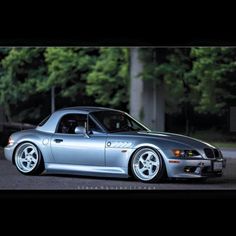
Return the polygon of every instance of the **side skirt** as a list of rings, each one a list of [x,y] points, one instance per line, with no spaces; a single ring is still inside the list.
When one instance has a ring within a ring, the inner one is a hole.
[[[129,176],[126,169],[124,168],[113,167],[95,166],[76,165],[68,164],[45,163],[45,172],[43,173],[50,174],[69,174],[93,176],[104,176],[115,177],[128,178]]]

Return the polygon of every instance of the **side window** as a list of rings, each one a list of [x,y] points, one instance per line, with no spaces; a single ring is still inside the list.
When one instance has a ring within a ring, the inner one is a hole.
[[[85,126],[85,121],[86,123],[87,116],[83,114],[66,114],[68,115],[64,115],[59,122],[56,133],[60,133],[75,134],[75,132],[74,131],[77,126]]]
[[[89,119],[89,130],[93,132],[91,133],[94,133],[99,132],[99,133],[103,132],[99,126],[90,118]]]

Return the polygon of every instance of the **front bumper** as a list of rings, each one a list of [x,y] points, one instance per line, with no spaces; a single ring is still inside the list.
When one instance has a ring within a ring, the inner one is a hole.
[[[5,157],[8,161],[12,161],[13,153],[14,149],[14,145],[9,146],[9,145],[5,147],[4,150],[4,155]]]
[[[226,160],[224,159],[213,159],[215,160],[203,159],[192,160],[186,159],[177,159],[179,160],[174,159],[170,159],[168,160],[167,169],[168,177],[177,178],[198,178],[213,177],[222,176],[223,172],[223,170],[226,166]]]

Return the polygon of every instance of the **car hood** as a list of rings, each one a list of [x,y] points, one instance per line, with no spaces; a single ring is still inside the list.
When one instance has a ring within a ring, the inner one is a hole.
[[[156,132],[144,131],[136,132],[130,131],[132,132],[120,132],[115,134],[118,135],[131,136],[135,138],[148,138],[157,140],[161,142],[170,142],[179,143],[183,145],[191,146],[191,147],[200,149],[209,147],[212,148],[216,148],[210,144],[200,140],[183,135],[173,133],[161,132]]]

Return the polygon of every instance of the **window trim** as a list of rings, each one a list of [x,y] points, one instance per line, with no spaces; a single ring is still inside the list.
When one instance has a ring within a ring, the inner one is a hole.
[[[61,122],[61,121],[65,116],[72,115],[85,115],[85,116],[87,120],[87,114],[77,113],[65,113],[67,114],[63,114],[58,121],[57,125],[56,126],[55,132],[53,133],[58,134],[66,134],[68,133],[64,133],[58,132],[59,126]],[[69,134],[72,135],[74,134]]]
[[[59,119],[55,129],[54,134],[66,134],[68,133],[64,133],[58,132],[59,125],[61,121],[65,116],[70,115],[83,115],[85,116],[87,121],[89,120],[89,118],[101,129],[101,133],[107,133],[101,125],[96,120],[90,113],[86,114],[82,113],[76,113],[72,112],[74,113],[67,113],[61,116],[60,119]],[[70,135],[79,135],[77,134],[67,134]],[[89,132],[89,128],[88,126],[88,130]],[[100,133],[99,131],[98,133]]]
[[[89,113],[88,116],[88,120],[90,117],[92,121],[101,129],[102,133],[107,133],[107,132],[104,128],[96,119],[92,114],[93,113]]]
[[[144,128],[145,131],[149,131],[151,130],[144,125],[138,121],[133,117],[127,113],[126,112],[116,111],[114,111],[118,113],[122,113],[129,117],[130,119],[139,125],[143,128]],[[98,113],[101,111],[95,111],[90,114],[93,115],[94,120],[96,120],[96,123],[99,124],[100,128],[101,126],[102,128],[107,134],[112,134],[116,132],[112,132],[106,129],[106,127],[101,124],[100,123],[97,119],[93,114],[94,113]]]

